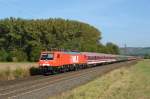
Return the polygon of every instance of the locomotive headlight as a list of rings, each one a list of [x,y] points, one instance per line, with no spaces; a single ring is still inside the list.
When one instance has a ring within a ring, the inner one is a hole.
[[[43,66],[49,66],[49,64],[45,64],[47,63],[43,64],[41,65]]]

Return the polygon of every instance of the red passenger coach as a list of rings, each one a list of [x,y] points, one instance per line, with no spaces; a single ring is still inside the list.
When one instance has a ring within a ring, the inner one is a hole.
[[[98,64],[107,63],[111,63],[117,61],[116,59],[116,55],[106,54],[101,53],[87,52],[83,52],[81,53],[87,56],[87,64],[98,65]]]
[[[49,68],[47,69],[52,70],[56,69],[54,70],[58,69],[56,70],[62,69],[60,70],[69,69],[75,69],[77,66],[78,64],[78,66],[86,64],[87,62],[86,56],[82,54],[79,52],[72,52],[56,51],[44,51],[46,52],[42,52],[39,60],[39,66],[42,68]]]

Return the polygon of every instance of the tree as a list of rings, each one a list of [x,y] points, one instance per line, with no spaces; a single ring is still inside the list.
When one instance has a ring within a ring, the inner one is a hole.
[[[99,30],[92,26],[86,23],[81,22],[72,20],[67,20],[58,18],[51,19],[53,18],[45,19],[34,19],[28,20],[19,18],[15,18],[11,17],[12,18],[1,19],[0,22],[0,45],[1,49],[7,53],[9,58],[7,59],[10,61],[37,61],[39,57],[40,52],[44,49],[56,48],[60,48],[71,49],[69,50],[75,49],[81,51],[98,52],[109,53],[118,54],[118,48],[115,44],[109,43],[105,46],[101,44],[100,43],[101,37],[101,33]],[[24,59],[21,58],[22,54],[24,57]]]
[[[149,55],[148,53],[144,55],[144,59],[150,59],[150,53]]]
[[[119,54],[119,47],[117,45],[110,42],[109,41],[106,45],[107,51],[107,53],[114,54]]]

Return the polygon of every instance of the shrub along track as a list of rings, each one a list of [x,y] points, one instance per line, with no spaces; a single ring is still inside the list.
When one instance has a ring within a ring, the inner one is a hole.
[[[50,96],[55,95],[62,92],[73,88],[79,85],[84,84],[89,81],[93,79],[98,76],[102,75],[114,69],[124,66],[130,66],[136,63],[138,61],[129,61],[127,62],[116,63],[114,64],[104,65],[96,67],[85,69],[73,72],[68,72],[60,74],[47,76],[34,76],[27,78],[16,80],[10,81],[6,81],[0,82],[0,99],[8,99],[6,98],[13,99],[45,99],[49,97]]]

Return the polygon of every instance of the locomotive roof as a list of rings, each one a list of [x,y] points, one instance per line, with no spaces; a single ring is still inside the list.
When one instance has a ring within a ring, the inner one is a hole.
[[[51,53],[58,52],[62,52],[68,54],[80,54],[80,52],[68,51],[44,51],[41,53]]]
[[[65,52],[63,53],[72,54],[80,54],[80,52]]]

